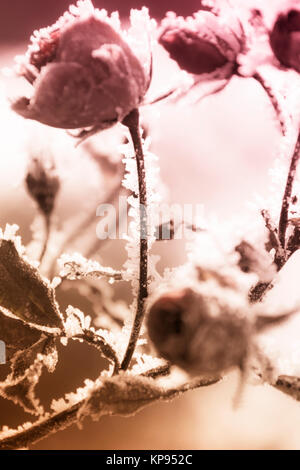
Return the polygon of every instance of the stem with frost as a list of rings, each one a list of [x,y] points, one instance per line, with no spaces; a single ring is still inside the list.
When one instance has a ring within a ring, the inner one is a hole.
[[[148,247],[147,224],[147,192],[144,156],[139,121],[139,112],[136,108],[124,119],[123,124],[128,127],[134,147],[136,159],[138,179],[139,193],[140,221],[140,241],[139,276],[139,289],[137,301],[136,313],[129,341],[125,355],[121,365],[121,370],[126,370],[129,366],[134,352],[141,328],[145,313],[145,301],[148,295]]]
[[[282,248],[285,249],[286,245],[286,232],[288,224],[289,209],[290,205],[293,187],[294,180],[296,175],[297,166],[300,156],[300,134],[299,132],[298,137],[292,158],[287,179],[285,190],[283,198],[281,211],[279,223],[279,238]]]

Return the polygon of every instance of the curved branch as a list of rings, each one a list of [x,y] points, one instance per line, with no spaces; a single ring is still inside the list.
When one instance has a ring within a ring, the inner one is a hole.
[[[79,410],[84,405],[86,400],[84,399],[71,407],[63,411],[41,421],[38,421],[29,428],[16,432],[15,434],[0,440],[0,450],[8,450],[26,448],[55,432],[65,429],[76,422]],[[185,392],[214,384],[221,380],[221,377],[216,377],[198,378],[189,383],[185,383],[177,388],[166,389],[160,398],[168,400],[172,399]]]

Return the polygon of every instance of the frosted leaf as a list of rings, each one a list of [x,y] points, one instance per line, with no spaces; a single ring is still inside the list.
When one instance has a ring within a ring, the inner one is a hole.
[[[0,383],[0,395],[4,398],[8,399],[21,406],[28,412],[37,415],[42,415],[44,411],[35,395],[35,387],[39,380],[42,372],[43,366],[47,368],[49,372],[53,372],[57,362],[57,353],[53,339],[42,338],[30,348],[25,351],[21,351],[16,354],[11,364],[11,373],[4,382]]]
[[[136,352],[135,351],[134,358],[137,362],[133,366],[128,373],[134,375],[140,375],[145,373],[153,369],[155,369],[162,366],[166,364],[164,360],[159,358],[154,357],[144,353],[140,353]]]
[[[83,312],[77,308],[73,307],[70,304],[66,310],[66,314],[67,318],[64,324],[66,335],[68,339],[74,336],[83,334],[84,330],[89,330],[93,331],[93,328],[91,328],[91,316],[85,316]]]
[[[51,284],[51,288],[54,289],[55,289],[61,284],[62,280],[60,277],[57,276],[53,278]]]
[[[55,295],[49,284],[29,262],[20,256],[12,240],[6,240],[4,237],[0,242],[0,278],[1,282],[0,297],[0,301],[1,305],[9,310],[18,317],[28,322],[47,327],[62,327],[62,319],[55,299]]]
[[[66,347],[68,344],[68,338],[66,337],[64,337],[60,339],[60,343],[64,346]]]
[[[90,391],[94,389],[99,384],[99,380],[94,381],[87,379],[84,382],[84,386],[77,389],[76,392],[67,393],[63,398],[58,399],[54,399],[51,404],[51,408],[55,413],[59,413],[75,405],[81,401],[86,399],[89,395]]]
[[[6,314],[4,310],[0,309],[0,339],[5,342],[6,348],[6,360],[10,361],[16,353],[28,349],[40,339],[42,333],[26,324],[20,319],[11,317]]]
[[[4,231],[0,228],[0,239],[6,240],[7,241],[11,241],[14,243],[15,247],[18,252],[20,256],[25,256],[25,248],[22,244],[21,237],[18,235],[16,235],[20,227],[16,224],[10,225],[12,224],[6,224]]]
[[[140,409],[161,397],[162,393],[161,389],[148,379],[137,377],[121,376],[117,378],[103,379],[101,385],[92,390],[84,405],[81,409],[79,415],[81,421],[84,417],[90,417],[94,420],[98,420],[102,415],[117,415],[130,416]]]
[[[71,280],[78,279],[86,278],[91,279],[100,279],[105,277],[113,281],[118,280],[122,280],[122,273],[113,269],[109,267],[105,267],[101,266],[99,262],[92,260],[85,259],[80,253],[76,253],[72,255],[63,254],[58,261],[58,263],[61,269],[60,272],[60,276]]]
[[[125,345],[125,341],[122,331],[117,331],[115,332],[103,329],[99,329],[95,331],[95,335],[98,336],[103,339],[105,343],[109,346],[118,360],[120,361],[123,356],[123,352]],[[108,356],[106,356],[110,361],[113,359],[110,353],[108,358]]]
[[[64,323],[64,330],[67,338],[71,338],[74,336],[79,335],[83,333],[83,329],[84,319],[82,318],[82,312],[81,312],[77,309],[76,309],[71,306],[69,306],[66,311],[67,318],[66,319]],[[79,311],[81,315],[77,315]]]
[[[165,388],[158,386],[153,379],[138,376],[120,375],[121,376],[103,379],[100,384],[91,391],[85,403],[79,411],[78,417],[81,421],[86,417],[91,417],[94,421],[105,415],[112,415],[131,416],[146,406],[158,400],[170,400],[178,396],[183,392],[214,383],[219,379],[214,378],[198,379],[190,383],[181,385],[177,388]]]

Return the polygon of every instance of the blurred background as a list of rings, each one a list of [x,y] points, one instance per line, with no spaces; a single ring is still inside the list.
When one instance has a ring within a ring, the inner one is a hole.
[[[151,150],[158,155],[162,178],[169,202],[204,204],[206,212],[215,214],[222,220],[246,211],[247,204],[256,194],[267,195],[270,182],[268,171],[272,165],[280,142],[280,136],[268,98],[254,80],[235,78],[223,93],[208,98],[193,107],[186,105],[176,109],[173,104],[164,103],[143,111],[143,120],[152,138]],[[173,402],[153,405],[131,418],[106,417],[95,423],[86,420],[83,432],[74,426],[35,444],[34,449],[300,449],[300,407],[290,399],[268,386],[246,386],[239,409],[233,410],[233,400],[238,382],[238,373],[233,372],[221,383],[202,390],[194,391]],[[24,244],[28,244],[32,236],[31,227],[36,215],[36,207],[25,191],[23,181],[29,158],[33,153],[52,154],[64,182],[56,208],[56,221],[59,228],[65,224],[72,232],[72,224],[93,208],[105,193],[106,183],[95,171],[95,161],[87,156],[87,152],[74,148],[74,142],[64,132],[22,120],[10,111],[8,98],[19,96],[26,87],[22,80],[0,75],[0,115],[1,121],[0,158],[0,224],[18,223]],[[11,67],[15,54],[22,54],[32,30],[51,24],[72,3],[66,0],[2,0],[0,20],[0,67]],[[92,349],[81,345],[74,344],[67,348],[60,347],[60,362],[54,375],[45,373],[38,389],[44,403],[49,403],[49,395],[57,398],[81,385],[84,378],[96,379],[100,367],[98,354]],[[170,77],[178,71],[176,66],[159,47],[154,52],[154,77],[152,89],[154,94],[169,89]],[[199,1],[163,0],[159,1],[147,0],[150,14],[160,20],[169,9],[183,15],[191,14],[199,8]],[[161,267],[178,265],[185,260],[183,243],[176,241],[155,247],[153,252],[162,254]],[[14,426],[31,419],[10,402],[0,399],[0,425]],[[110,241],[98,255],[106,263],[119,268],[125,259],[124,247],[117,241]],[[130,8],[144,6],[144,1],[98,0],[94,4],[112,11],[118,10],[125,19]],[[113,152],[113,143],[119,143],[118,130],[113,130],[108,135],[95,137],[92,145]],[[91,306],[76,297],[76,289],[71,289],[60,297],[61,305],[66,306],[70,303],[90,314]],[[121,285],[116,295],[119,299],[128,300],[128,289]],[[95,225],[90,230],[89,237],[96,242]]]
[[[0,41],[6,43],[13,43],[26,41],[34,29],[49,25],[55,21],[59,15],[67,9],[70,4],[69,0],[55,0],[51,1],[33,0],[27,0],[24,2],[21,0],[15,0],[9,1],[3,0],[1,7],[1,16],[0,23],[1,27],[0,36]],[[184,15],[188,15],[199,9],[200,0],[190,0],[186,2],[179,0],[163,0],[159,2],[152,0],[147,3],[152,17],[162,18],[168,10],[175,11],[179,14]],[[104,8],[109,12],[118,10],[121,16],[127,16],[129,8],[142,8],[146,2],[141,1],[103,0],[94,0],[94,5],[100,8]]]

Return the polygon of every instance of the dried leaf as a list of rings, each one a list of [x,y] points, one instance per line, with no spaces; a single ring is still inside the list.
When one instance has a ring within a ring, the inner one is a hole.
[[[48,327],[62,327],[62,320],[55,299],[54,291],[41,276],[37,270],[20,256],[14,244],[11,240],[6,240],[2,239],[0,242],[0,304],[9,310],[19,318],[25,321]]]
[[[35,395],[35,387],[39,380],[42,372],[43,366],[46,366],[49,372],[53,372],[57,361],[57,353],[54,339],[43,337],[30,348],[25,351],[22,351],[16,354],[12,362],[11,369],[11,373],[4,382],[0,383],[0,394],[3,398],[11,400],[15,403],[23,407],[25,411],[37,415],[41,415],[44,411]]]
[[[6,360],[10,361],[14,355],[18,352],[25,350],[29,348],[38,341],[41,337],[41,332],[31,327],[25,323],[21,320],[13,318],[8,316],[0,309],[0,340],[4,341],[6,348]]]

